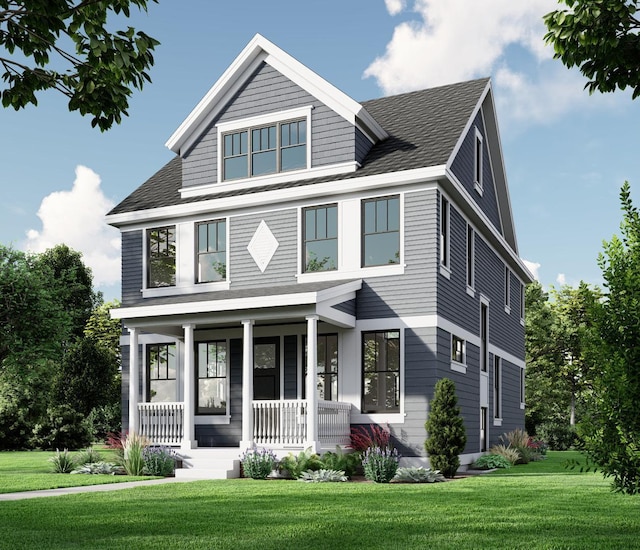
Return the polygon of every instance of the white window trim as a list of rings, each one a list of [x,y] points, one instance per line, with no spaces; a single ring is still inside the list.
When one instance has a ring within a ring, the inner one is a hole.
[[[475,229],[467,221],[467,255],[466,260],[467,272],[466,276],[467,288],[467,292],[470,296],[475,297]],[[469,275],[469,263],[471,266],[471,272]],[[469,236],[472,240],[469,244]],[[471,284],[469,284],[469,277],[471,280]],[[471,258],[468,258],[470,254]]]
[[[525,321],[525,286],[521,281],[520,284],[520,318],[520,322],[524,327]]]
[[[306,153],[306,167],[299,170],[284,172],[287,178],[291,175],[296,175],[308,171],[311,167],[311,152],[312,148],[311,137],[311,112],[314,105],[308,105],[302,107],[241,119],[216,124],[217,136],[217,184],[215,188],[218,192],[230,189],[243,189],[257,185],[264,185],[266,181],[272,181],[274,174],[263,176],[242,178],[231,180],[223,180],[223,151],[222,136],[227,133],[252,127],[265,125],[293,119],[305,118],[307,130]],[[275,176],[280,176],[283,172],[278,172]],[[183,192],[182,197],[188,196]]]
[[[480,132],[477,127],[474,127],[474,163],[473,167],[474,175],[474,189],[482,196],[483,194],[483,165],[484,147],[482,134]],[[477,158],[478,150],[478,143],[479,141],[481,155],[479,159]],[[476,170],[479,163],[479,171]]]
[[[143,242],[142,251],[142,277],[141,292],[144,298],[151,297],[164,296],[177,294],[176,289],[178,288],[180,277],[180,265],[179,256],[180,252],[179,239],[179,225],[175,223],[171,224],[155,225],[144,229],[142,233]],[[176,266],[175,281],[174,285],[163,287],[148,287],[148,274],[149,264],[148,251],[149,232],[155,230],[174,226],[176,251],[175,260]]]
[[[439,209],[440,208],[439,240],[440,254],[440,273],[444,275],[445,277],[450,278],[451,270],[450,258],[451,254],[450,246],[451,236],[451,201],[441,192]],[[447,214],[446,233],[443,238],[443,220],[442,207],[445,202]]]
[[[524,367],[519,367],[520,373],[519,375],[520,377],[519,381],[520,385],[520,397],[522,398],[520,401],[520,409],[524,411],[526,404],[525,406],[526,394],[525,395],[526,387],[526,371]]]
[[[494,355],[493,359],[493,422],[494,426],[502,426],[503,416],[502,404],[503,384],[503,362],[500,356]],[[498,385],[498,395],[496,399],[496,384],[495,380],[496,372],[499,372]],[[499,412],[499,416],[495,415]]]
[[[466,367],[467,354],[466,345],[467,341],[463,338],[456,334],[452,333],[450,335],[450,343],[449,350],[450,362],[451,370],[458,372],[465,373],[466,375],[467,365]],[[462,348],[463,362],[456,361],[452,357],[453,347],[453,343],[454,337],[462,342]]]
[[[229,278],[230,243],[230,233],[229,229],[230,223],[229,217],[219,217],[194,222],[193,227],[194,240],[193,244],[195,257],[193,279],[197,292],[205,292],[219,290],[228,290],[230,285]],[[215,222],[225,221],[225,250],[226,274],[225,279],[220,281],[207,282],[197,283],[198,275],[197,271],[198,267],[198,252],[199,248],[198,243],[198,237],[197,225]]]
[[[505,306],[504,304],[505,313],[510,315],[511,311],[511,271],[509,267],[505,263],[504,274],[504,283],[503,287]]]
[[[221,425],[230,424],[230,420],[231,416],[230,411],[230,371],[229,364],[227,364],[226,375],[226,413],[217,415],[198,415],[195,411],[198,396],[194,394],[194,423],[197,425]],[[195,341],[196,351],[194,354],[194,370],[195,378],[194,383],[196,384],[195,393],[197,395],[198,368],[197,344],[213,342],[225,342],[227,347],[227,354],[230,359],[230,341],[226,337],[218,340],[214,339],[210,340],[208,339]]]

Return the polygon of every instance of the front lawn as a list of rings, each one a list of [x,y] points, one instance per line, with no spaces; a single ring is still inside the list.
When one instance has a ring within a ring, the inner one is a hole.
[[[251,480],[202,481],[136,488],[110,493],[86,494],[0,503],[0,548],[137,548],[275,549],[302,548],[325,549],[506,548],[590,548],[640,548],[640,499],[610,492],[609,484],[598,474],[564,470],[561,465],[568,453],[550,453],[549,460],[503,471],[441,483],[423,485],[358,483],[314,484],[280,480],[255,481]]]
[[[0,493],[6,493],[59,488],[66,487],[114,483],[155,478],[147,477],[116,476],[108,475],[87,475],[55,474],[51,473],[51,465],[48,459],[56,454],[53,452],[26,451],[8,451],[0,453]],[[114,461],[114,453],[108,449],[99,451],[106,461]]]

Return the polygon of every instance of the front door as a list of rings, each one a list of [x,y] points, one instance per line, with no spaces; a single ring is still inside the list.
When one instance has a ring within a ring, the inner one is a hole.
[[[254,400],[276,400],[280,399],[280,340],[277,336],[267,338],[254,338]]]

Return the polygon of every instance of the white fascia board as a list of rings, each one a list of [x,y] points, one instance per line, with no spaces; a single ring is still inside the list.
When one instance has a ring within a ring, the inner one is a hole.
[[[203,121],[211,118],[210,113],[235,84],[246,73],[247,68],[256,66],[256,62],[266,61],[267,63],[304,89],[355,126],[359,115],[378,140],[384,139],[389,136],[376,121],[366,112],[362,106],[261,35],[257,33],[202,99],[168,140],[165,145],[178,155],[191,135],[201,126]],[[371,139],[365,129],[361,128],[367,136]]]
[[[332,301],[331,305],[355,298],[355,292],[362,288],[362,280],[359,279],[322,290],[317,292],[318,302],[323,302]]]
[[[163,220],[170,220],[178,217],[205,214],[215,211],[220,212],[226,210],[250,206],[279,204],[289,201],[312,199],[357,192],[369,191],[411,184],[432,182],[447,176],[446,165],[435,166],[362,177],[349,178],[333,181],[300,186],[290,188],[269,190],[262,192],[194,202],[180,205],[110,215],[106,216],[106,223],[118,227],[125,225]]]

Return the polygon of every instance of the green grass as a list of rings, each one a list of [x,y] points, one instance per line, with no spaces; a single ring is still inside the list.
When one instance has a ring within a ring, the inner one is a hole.
[[[22,452],[14,451],[0,452],[0,493],[6,493],[59,488],[64,487],[92,485],[108,483],[114,483],[154,478],[148,477],[114,476],[108,475],[76,475],[51,473],[51,463],[47,460],[56,454],[53,452],[27,451]],[[105,461],[115,461],[114,452],[109,450],[100,450],[100,454],[104,457]]]
[[[285,549],[290,548],[337,549],[494,548],[559,549],[640,548],[640,499],[610,492],[609,483],[598,474],[564,470],[562,463],[571,454],[551,452],[548,460],[498,472],[443,483],[419,485],[378,485],[370,483],[308,484],[292,481],[261,481],[247,480],[203,481],[136,488],[110,493],[86,494],[0,503],[0,548],[128,548]]]

